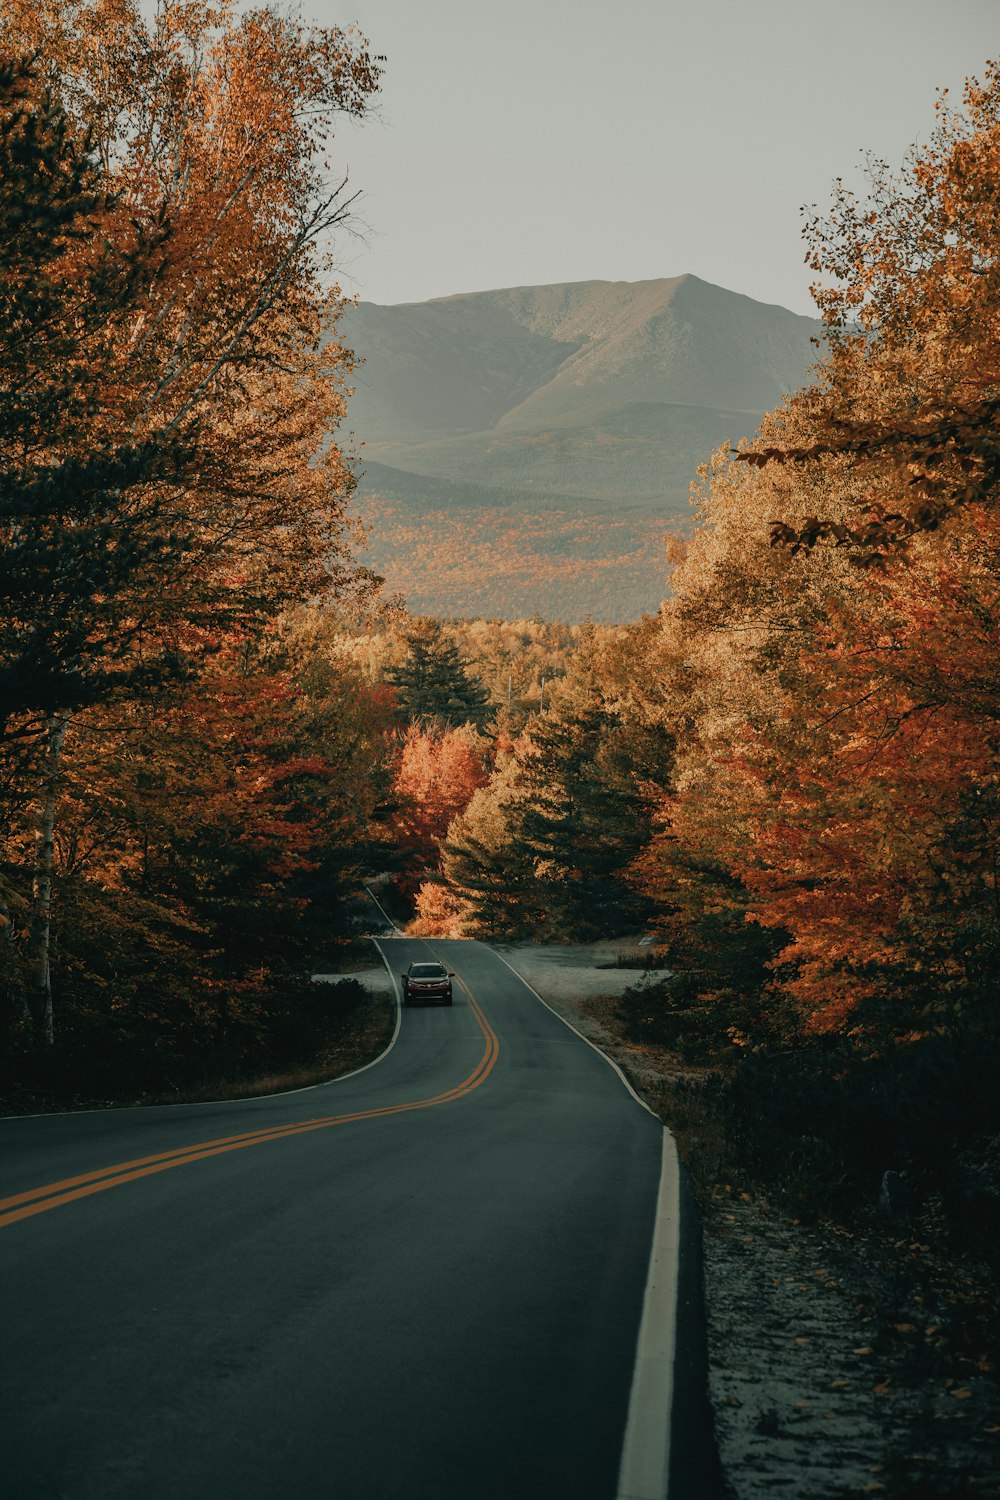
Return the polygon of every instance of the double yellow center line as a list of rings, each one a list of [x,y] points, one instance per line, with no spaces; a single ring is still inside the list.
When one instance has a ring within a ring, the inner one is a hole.
[[[59,1181],[0,1200],[0,1228],[51,1209],[166,1170],[230,1152],[348,1123],[427,1109],[462,1098],[480,1086],[492,1071],[499,1053],[499,1042],[489,1022],[472,996],[468,994],[469,1006],[485,1039],[485,1051],[473,1071],[459,1084],[433,1096],[406,1103],[316,1118],[304,1122],[251,1131],[128,1161]]]

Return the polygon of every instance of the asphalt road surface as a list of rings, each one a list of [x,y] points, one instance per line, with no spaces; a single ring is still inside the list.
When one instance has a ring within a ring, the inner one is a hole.
[[[0,1120],[0,1360],[0,1497],[16,1500],[459,1500],[610,1500],[654,1483],[622,1479],[623,1442],[636,1475],[669,1414],[657,1412],[656,1380],[629,1416],[657,1206],[663,1231],[662,1126],[635,1101],[610,1065],[552,1014],[486,946],[436,940],[430,948],[460,975],[452,1008],[406,1009],[395,1045],[374,1067],[325,1086],[260,1100]],[[708,1471],[690,1444],[698,1391],[679,1387],[670,1500],[702,1500]],[[657,1327],[656,1307],[642,1324],[649,1369],[673,1364],[673,1334]],[[382,943],[396,974],[429,945],[402,938]],[[697,1383],[697,1335],[682,1316],[679,1339]]]

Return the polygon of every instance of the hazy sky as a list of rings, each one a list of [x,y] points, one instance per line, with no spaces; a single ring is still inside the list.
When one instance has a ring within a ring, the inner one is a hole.
[[[1000,0],[611,0],[300,0],[304,16],[328,23],[357,22],[387,62],[378,118],[340,130],[336,154],[364,195],[365,242],[341,244],[345,289],[377,302],[398,302],[500,286],[589,279],[634,280],[689,272],[765,301],[811,312],[800,231],[800,205],[828,201],[833,178],[853,178],[864,149],[895,162],[931,128],[936,87],[960,95],[963,79],[1000,53]]]

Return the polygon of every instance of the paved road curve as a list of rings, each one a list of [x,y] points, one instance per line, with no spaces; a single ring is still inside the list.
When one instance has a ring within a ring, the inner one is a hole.
[[[4,1287],[0,1491],[5,1500],[231,1500],[543,1500],[613,1500],[616,1492],[657,1199],[663,1129],[632,1098],[608,1064],[550,1013],[491,951],[480,944],[435,942],[432,949],[461,975],[453,1008],[407,1010],[396,1045],[377,1066],[329,1086],[261,1100],[0,1121],[0,1275]],[[401,939],[383,944],[395,971],[428,954],[427,944]]]

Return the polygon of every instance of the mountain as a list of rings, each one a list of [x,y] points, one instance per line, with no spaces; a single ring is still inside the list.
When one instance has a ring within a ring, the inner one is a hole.
[[[628,618],[657,605],[667,588],[661,533],[687,520],[687,493],[695,469],[719,443],[753,432],[762,414],[802,383],[817,354],[818,322],[686,276],[633,283],[599,281],[497,290],[392,306],[360,303],[345,315],[344,336],[361,358],[347,423],[362,443],[361,509],[372,528],[371,561],[417,610],[439,613]]]

